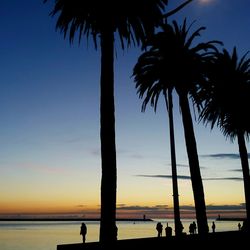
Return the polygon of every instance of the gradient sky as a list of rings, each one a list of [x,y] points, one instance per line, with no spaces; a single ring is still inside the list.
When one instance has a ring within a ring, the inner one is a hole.
[[[77,40],[72,46],[60,33],[55,31],[56,19],[49,16],[53,1],[43,5],[42,0],[0,0],[0,9],[0,122],[0,217],[32,214],[71,215],[98,216],[100,201],[100,184],[101,174],[99,124],[99,106],[100,50],[95,51],[91,40],[83,40],[79,46]],[[118,173],[117,206],[118,216],[140,216],[144,214],[151,217],[173,216],[172,205],[172,192],[168,119],[164,103],[160,101],[156,114],[150,106],[145,113],[141,113],[141,101],[136,94],[135,85],[131,76],[133,67],[140,53],[139,48],[131,48],[121,51],[117,45],[115,69],[116,127],[117,161]],[[218,129],[211,130],[194,121],[197,144],[205,192],[208,215],[220,214],[225,216],[229,214],[240,215],[244,209],[244,197],[242,176],[237,144],[225,139]],[[250,4],[249,0],[195,0],[173,18],[182,21],[186,16],[189,23],[195,20],[193,30],[203,26],[207,28],[197,41],[221,40],[229,51],[236,45],[241,56],[250,49],[250,18],[249,14]],[[177,97],[175,97],[175,132],[178,169],[181,212],[187,214],[193,211],[193,198],[182,126]],[[169,0],[169,10],[183,2]]]

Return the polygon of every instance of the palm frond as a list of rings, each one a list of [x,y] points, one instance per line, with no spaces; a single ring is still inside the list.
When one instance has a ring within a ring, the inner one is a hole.
[[[250,118],[247,113],[250,106],[250,63],[250,59],[247,59],[247,53],[240,59],[238,58],[236,47],[234,47],[231,55],[225,48],[222,52],[215,51],[214,56],[208,64],[208,68],[207,83],[202,86],[198,93],[200,100],[204,104],[202,110],[200,113],[199,121],[203,120],[206,124],[210,123],[212,128],[216,125],[221,130],[224,135],[232,140],[234,140],[239,131],[244,131],[246,137],[248,137],[250,132]]]
[[[93,38],[96,45],[98,36],[98,35],[108,29],[115,33],[117,31],[121,43],[121,47],[124,48],[126,43],[127,47],[132,44],[137,45],[144,43],[146,38],[151,36],[154,32],[155,28],[163,23],[163,14],[165,14],[168,0],[128,0],[124,3],[119,1],[81,0],[54,0],[54,7],[50,13],[51,16],[57,16],[56,29],[63,33],[64,37],[70,36],[69,37],[71,44],[77,35],[80,42],[82,36],[86,36],[87,40],[90,34]],[[44,0],[44,2],[48,2],[48,0]]]
[[[173,15],[182,9],[188,4],[192,2],[194,0],[187,0],[187,1],[183,3],[174,9],[170,11],[163,15],[166,19],[167,18]]]
[[[215,40],[197,44],[192,47],[194,40],[204,28],[202,26],[189,35],[193,23],[187,27],[187,21],[186,18],[180,26],[175,19],[170,26],[170,24],[165,24],[161,26],[161,30],[148,40],[146,46],[146,50],[139,58],[133,70],[133,76],[136,84],[137,92],[140,98],[145,98],[143,104],[143,108],[144,112],[149,101],[156,111],[159,96],[166,91],[175,88],[179,94],[182,93],[186,95],[190,93],[194,100],[197,89],[197,84],[201,84],[205,79],[205,75],[204,71],[206,62],[219,49],[215,46],[222,43]],[[197,104],[201,105],[197,98]]]

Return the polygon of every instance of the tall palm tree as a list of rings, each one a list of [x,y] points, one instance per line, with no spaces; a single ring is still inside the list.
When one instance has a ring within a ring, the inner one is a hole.
[[[117,32],[120,39],[122,50],[127,45],[138,45],[153,34],[155,27],[162,23],[163,17],[168,0],[128,0],[125,2],[116,1],[82,0],[54,0],[55,4],[51,14],[53,16],[58,15],[56,27],[63,33],[65,38],[68,34],[71,43],[73,42],[75,35],[79,35],[79,43],[83,35],[87,37],[92,36],[96,49],[98,45],[100,41],[101,55],[101,72],[100,87],[101,91],[100,104],[100,123],[101,127],[100,131],[101,143],[102,174],[101,187],[101,211],[100,234],[99,238],[101,242],[112,242],[116,240],[116,184],[117,180],[116,159],[115,130],[114,80],[114,51],[115,33]],[[166,15],[171,16],[193,0],[188,0]]]
[[[248,230],[250,230],[250,181],[248,156],[245,139],[249,139],[250,131],[250,118],[248,114],[250,102],[250,57],[248,60],[245,54],[240,60],[238,56],[236,48],[234,48],[231,55],[225,48],[222,52],[216,52],[209,62],[208,65],[207,83],[200,86],[202,87],[198,93],[200,100],[203,104],[203,109],[201,109],[199,118],[206,124],[210,123],[213,130],[215,124],[220,128],[224,135],[234,141],[237,137],[243,174],[245,197]]]
[[[168,89],[167,93],[166,95],[166,91],[163,92],[165,101],[169,116],[169,124],[170,144],[171,157],[172,175],[173,196],[174,214],[175,228],[175,232],[176,236],[180,236],[182,232],[181,222],[180,215],[179,199],[178,184],[177,175],[176,156],[175,143],[174,128],[173,107],[172,93],[172,89]]]
[[[195,94],[197,86],[204,76],[203,67],[204,58],[208,55],[209,51],[215,49],[215,45],[218,41],[210,41],[206,43],[200,43],[192,46],[195,38],[200,35],[200,32],[206,28],[202,27],[198,29],[189,36],[189,32],[192,24],[188,27],[185,19],[182,25],[178,26],[177,22],[173,21],[172,25],[166,24],[162,26],[162,30],[149,40],[147,46],[148,50],[140,56],[136,65],[135,65],[133,74],[136,83],[136,87],[140,98],[145,97],[143,104],[143,108],[149,103],[156,108],[158,101],[159,95],[167,90],[171,91],[175,89],[179,97],[179,104],[181,109],[185,138],[190,170],[196,213],[199,234],[207,234],[208,228],[204,193],[200,170],[196,143],[191,113],[189,105],[189,95]]]

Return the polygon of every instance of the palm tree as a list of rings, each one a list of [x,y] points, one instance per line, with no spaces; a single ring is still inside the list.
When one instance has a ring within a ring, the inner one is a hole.
[[[116,1],[76,0],[54,0],[55,4],[51,14],[53,16],[58,15],[56,27],[63,33],[65,38],[68,34],[71,43],[78,34],[80,43],[82,36],[88,37],[92,36],[96,49],[100,41],[101,55],[101,77],[100,82],[101,94],[100,101],[101,127],[100,131],[101,143],[102,172],[101,189],[101,209],[100,242],[113,242],[116,238],[116,227],[115,223],[116,209],[116,183],[117,179],[116,166],[115,124],[114,85],[114,51],[115,33],[117,32],[120,39],[122,50],[127,45],[138,45],[153,34],[155,27],[162,23],[164,13],[168,0],[127,0],[126,2]],[[171,15],[178,11],[193,0],[187,0],[186,2],[170,12],[167,16]]]
[[[170,144],[171,157],[172,175],[173,196],[174,212],[175,228],[175,232],[176,236],[180,236],[182,232],[180,216],[179,198],[178,185],[177,175],[176,158],[175,144],[174,127],[173,110],[172,89],[168,89],[168,94],[167,96],[166,91],[163,92],[165,101],[169,116],[169,124]]]
[[[231,55],[225,48],[222,52],[216,52],[209,62],[208,65],[207,83],[203,85],[198,94],[200,100],[203,104],[203,107],[200,111],[200,115],[199,119],[203,121],[206,125],[210,122],[212,130],[216,124],[227,138],[228,136],[233,142],[237,137],[243,174],[245,196],[248,231],[250,228],[250,181],[248,156],[245,139],[249,139],[250,129],[250,119],[248,114],[248,110],[250,103],[250,59],[246,59],[247,53],[240,60],[238,57],[236,48],[234,48]]]
[[[162,26],[162,31],[158,32],[154,37],[149,40],[147,45],[148,51],[144,52],[139,58],[137,64],[135,65],[133,74],[136,83],[136,87],[140,98],[145,97],[143,104],[143,109],[150,102],[152,106],[157,107],[159,95],[167,90],[171,92],[174,88],[179,96],[179,103],[181,111],[184,129],[185,139],[189,163],[196,213],[198,228],[200,234],[206,234],[208,230],[205,201],[202,181],[201,177],[195,136],[189,104],[189,95],[195,95],[198,82],[203,80],[204,75],[203,68],[203,63],[210,50],[215,49],[215,45],[218,41],[212,41],[205,43],[200,43],[192,47],[192,44],[195,38],[200,35],[200,32],[205,29],[203,26],[189,36],[189,32],[192,24],[187,28],[186,18],[180,28],[175,20],[172,25],[166,24]]]

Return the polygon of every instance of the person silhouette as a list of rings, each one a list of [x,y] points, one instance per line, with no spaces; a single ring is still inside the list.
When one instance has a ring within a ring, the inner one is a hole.
[[[84,222],[83,224],[82,222],[80,230],[80,235],[82,235],[82,238],[84,244],[86,240],[87,228]]]
[[[212,223],[212,231],[214,234],[216,226],[215,225],[214,220]]]
[[[245,232],[247,229],[246,220],[244,220],[241,227],[241,231]]]
[[[160,237],[162,236],[163,224],[162,226],[161,222],[158,222],[156,226],[156,229],[158,233],[157,236]]]
[[[117,241],[118,233],[118,229],[117,225],[115,225],[115,229],[116,239]]]
[[[241,229],[241,223],[238,223],[238,228],[240,232]]]
[[[193,222],[193,233],[196,234],[197,226],[194,220]]]
[[[189,228],[189,232],[190,234],[194,234],[194,224],[192,223],[190,223]]]

